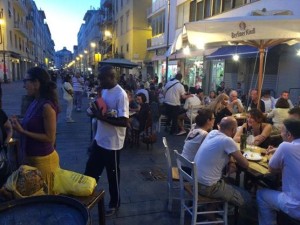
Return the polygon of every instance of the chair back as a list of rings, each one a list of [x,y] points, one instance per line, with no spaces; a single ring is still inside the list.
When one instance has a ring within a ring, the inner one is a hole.
[[[184,187],[184,184],[188,182],[191,186],[193,190],[193,197],[197,199],[198,193],[198,189],[197,172],[196,165],[195,163],[190,161],[184,157],[180,154],[179,154],[177,150],[174,150],[175,155],[178,169],[179,173],[180,185],[182,188],[181,187],[182,191]],[[191,174],[188,173],[183,169],[184,167],[188,168],[191,170]],[[195,199],[195,203],[196,202],[198,201]]]
[[[167,170],[168,182],[172,182],[172,164],[170,152],[168,145],[168,143],[166,137],[163,137],[162,140],[163,140],[163,144],[165,149],[164,151],[167,162]]]

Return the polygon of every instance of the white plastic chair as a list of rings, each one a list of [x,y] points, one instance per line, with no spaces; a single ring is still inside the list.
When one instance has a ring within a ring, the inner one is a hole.
[[[167,118],[165,115],[161,114],[159,118],[158,125],[158,132],[162,131],[161,130],[161,127],[164,126],[165,127],[166,126]]]
[[[216,224],[220,223],[227,225],[227,221],[228,203],[221,200],[205,197],[198,194],[198,186],[196,164],[193,162],[191,162],[184,157],[175,150],[174,150],[176,158],[178,170],[179,170],[180,186],[181,211],[180,214],[180,224],[183,225],[184,221],[185,211],[187,211],[192,217],[191,225],[202,224]],[[214,214],[219,213],[223,215],[222,220],[208,221],[197,222],[197,215],[203,215]],[[222,204],[223,208],[220,210],[209,210],[205,211],[209,204]],[[191,175],[182,169],[182,166],[186,167],[191,169]],[[192,206],[190,206],[190,202],[192,199]]]
[[[173,198],[174,199],[180,199],[179,195],[178,193],[176,197],[176,189],[179,194],[179,184],[177,185],[173,184],[176,182],[177,184],[179,180],[178,168],[177,167],[173,167],[172,164],[171,157],[166,137],[163,137],[163,142],[165,149],[165,155],[167,162],[167,173],[168,191],[168,210],[171,211],[172,209]]]

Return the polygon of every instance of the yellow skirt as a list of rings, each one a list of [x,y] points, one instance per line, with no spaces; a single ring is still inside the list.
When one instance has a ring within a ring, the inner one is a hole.
[[[38,168],[42,174],[43,178],[45,181],[48,187],[48,194],[57,194],[53,191],[54,181],[54,175],[56,171],[60,166],[59,165],[59,158],[58,153],[54,150],[52,153],[46,156],[28,157],[27,158],[27,162],[30,166]]]

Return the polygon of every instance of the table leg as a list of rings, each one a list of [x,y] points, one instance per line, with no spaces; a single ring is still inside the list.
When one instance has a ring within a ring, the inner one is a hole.
[[[238,225],[239,211],[239,207],[237,206],[235,206],[234,215],[235,215],[234,222],[235,225]],[[236,171],[235,185],[238,186],[240,185],[240,181],[241,171],[239,170]]]
[[[99,221],[99,225],[104,225],[106,224],[105,217],[105,209],[104,202],[104,198],[101,198],[99,202],[98,203],[98,211]]]

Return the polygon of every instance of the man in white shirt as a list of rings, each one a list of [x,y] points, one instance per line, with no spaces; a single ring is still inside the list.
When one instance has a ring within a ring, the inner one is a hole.
[[[91,148],[91,152],[88,160],[86,164],[85,175],[93,177],[98,181],[99,177],[102,173],[104,168],[106,169],[108,179],[110,196],[109,209],[106,215],[109,216],[115,214],[120,205],[120,170],[119,165],[120,155],[120,151],[123,147],[126,133],[126,128],[129,122],[129,101],[126,93],[116,81],[116,72],[112,66],[102,66],[99,72],[100,73],[98,78],[102,89],[103,89],[101,95],[107,107],[107,112],[104,116],[101,110],[94,103],[92,106],[92,111],[97,120],[97,131]]]
[[[300,119],[288,119],[283,122],[283,126],[281,131],[281,135],[284,141],[279,146],[270,160],[269,165],[269,171],[272,173],[278,173],[282,174],[282,191],[267,189],[261,189],[257,191],[257,196],[259,224],[262,225],[277,225],[276,216],[276,212],[280,210],[292,217],[300,221],[300,166],[299,168],[300,162]]]
[[[177,73],[174,79],[172,79],[165,85],[164,92],[165,96],[164,103],[166,107],[166,115],[168,119],[167,124],[169,124],[171,120],[172,124],[170,134],[177,134],[178,130],[177,122],[177,118],[180,112],[180,108],[181,102],[180,103],[181,98],[185,99],[192,96],[190,95],[186,95],[183,85],[181,83],[182,78],[182,74],[181,73]]]
[[[194,89],[190,89],[191,97],[187,98],[183,107],[187,111],[179,115],[178,114],[177,121],[179,129],[179,133],[175,134],[177,135],[181,135],[186,134],[186,132],[184,128],[184,121],[186,117],[190,120],[194,121],[196,116],[198,115],[198,111],[202,103],[200,99],[201,93],[203,96],[203,90],[201,89],[196,90],[196,94]]]
[[[232,139],[236,132],[237,126],[237,121],[232,117],[224,117],[219,124],[220,130],[213,130],[208,134],[198,150],[194,160],[196,164],[199,187],[199,194],[213,198],[221,199],[238,206],[244,206],[252,201],[249,193],[242,188],[226,183],[222,177],[223,169],[227,166],[230,173],[234,168],[237,162],[242,168],[247,168],[249,163],[246,158],[244,158],[233,139]]]

